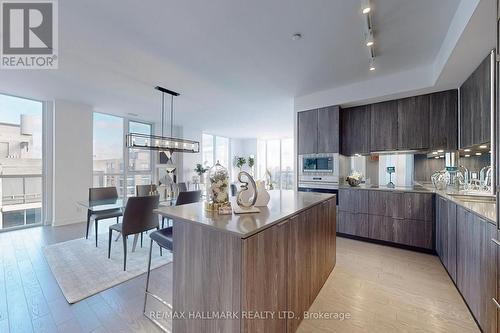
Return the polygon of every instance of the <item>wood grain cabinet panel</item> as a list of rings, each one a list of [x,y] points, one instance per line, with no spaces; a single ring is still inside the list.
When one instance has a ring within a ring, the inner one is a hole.
[[[457,270],[457,210],[456,212],[457,206],[455,203],[448,201],[447,206],[447,216],[448,220],[447,227],[447,262],[446,266],[448,271],[454,282],[456,282]]]
[[[429,149],[429,123],[430,101],[429,95],[421,95],[398,100],[398,149],[404,150],[411,149]]]
[[[243,241],[243,279],[242,284],[244,292],[242,296],[242,310],[247,311],[273,311],[278,312],[287,310],[287,290],[286,285],[288,276],[287,271],[288,254],[287,245],[288,233],[286,232],[289,223],[286,221],[271,227],[248,238]],[[276,317],[272,319],[243,319],[243,332],[286,332],[286,320]]]
[[[296,314],[300,314],[308,310],[311,304],[311,296],[310,292],[311,278],[310,246],[311,242],[311,234],[306,216],[306,214],[300,214],[289,221],[288,259],[287,298],[288,306],[288,310],[292,311]],[[287,322],[287,332],[294,332],[300,324],[300,320],[291,320]]]
[[[317,153],[339,153],[339,110],[339,106],[330,106],[332,107],[320,108],[318,111],[318,119],[317,130],[318,134]]]
[[[371,107],[366,105],[365,106],[361,106],[343,109],[340,112],[341,134],[341,154],[349,156],[356,154],[366,154],[370,152],[370,144],[371,136],[370,132],[371,120]]]
[[[370,136],[371,134],[370,147],[371,151],[388,151],[397,149],[398,135],[398,101],[396,100],[373,104],[370,106],[371,112],[371,123]]]
[[[298,154],[313,154],[317,152],[318,146],[318,110],[311,110],[309,111],[298,112]]]
[[[478,67],[460,87],[460,147],[464,148],[483,143],[490,142],[491,118],[491,59],[489,54],[481,63]]]
[[[496,226],[459,206],[456,207],[457,225],[457,286],[462,295],[475,318],[484,332],[497,332],[496,307],[492,301],[492,298],[496,297],[497,287],[497,250],[496,246],[490,239],[497,237],[497,233]]]
[[[433,194],[429,193],[404,193],[404,200],[405,214],[404,216],[406,219],[432,221],[433,217],[433,204],[432,202],[433,198]]]
[[[430,130],[429,137],[431,150],[442,149],[447,150],[458,149],[458,91],[457,89],[430,94]]]

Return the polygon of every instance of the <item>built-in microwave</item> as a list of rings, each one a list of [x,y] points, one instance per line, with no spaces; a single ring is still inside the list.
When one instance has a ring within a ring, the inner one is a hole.
[[[312,155],[300,155],[300,163],[301,169],[300,169],[303,174],[314,173],[334,173],[338,170],[335,169],[335,154],[316,154]]]

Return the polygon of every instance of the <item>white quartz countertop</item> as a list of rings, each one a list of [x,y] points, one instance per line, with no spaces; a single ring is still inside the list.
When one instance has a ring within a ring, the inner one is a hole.
[[[211,212],[205,211],[203,202],[171,207],[161,207],[154,211],[161,215],[172,219],[179,222],[195,223],[210,228],[214,228],[221,231],[235,234],[242,238],[246,238],[258,232],[295,215],[300,212],[336,196],[332,194],[301,192],[286,190],[281,191],[275,190],[269,192],[271,199],[267,207],[259,207],[260,213],[221,215]],[[233,207],[236,205],[235,198],[231,198]]]

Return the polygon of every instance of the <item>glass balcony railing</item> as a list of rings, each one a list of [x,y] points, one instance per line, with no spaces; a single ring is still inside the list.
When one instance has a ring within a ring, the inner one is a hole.
[[[31,174],[29,175],[0,175],[0,229],[6,229],[31,225],[41,224],[42,220],[42,174]]]

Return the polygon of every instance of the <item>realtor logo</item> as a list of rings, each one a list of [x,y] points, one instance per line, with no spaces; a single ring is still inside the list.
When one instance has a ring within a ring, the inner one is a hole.
[[[34,0],[30,1],[14,0],[0,0],[1,34],[1,59],[0,68],[5,69],[56,69],[58,65],[58,57],[57,53],[58,49],[57,20],[57,2],[53,0]]]

